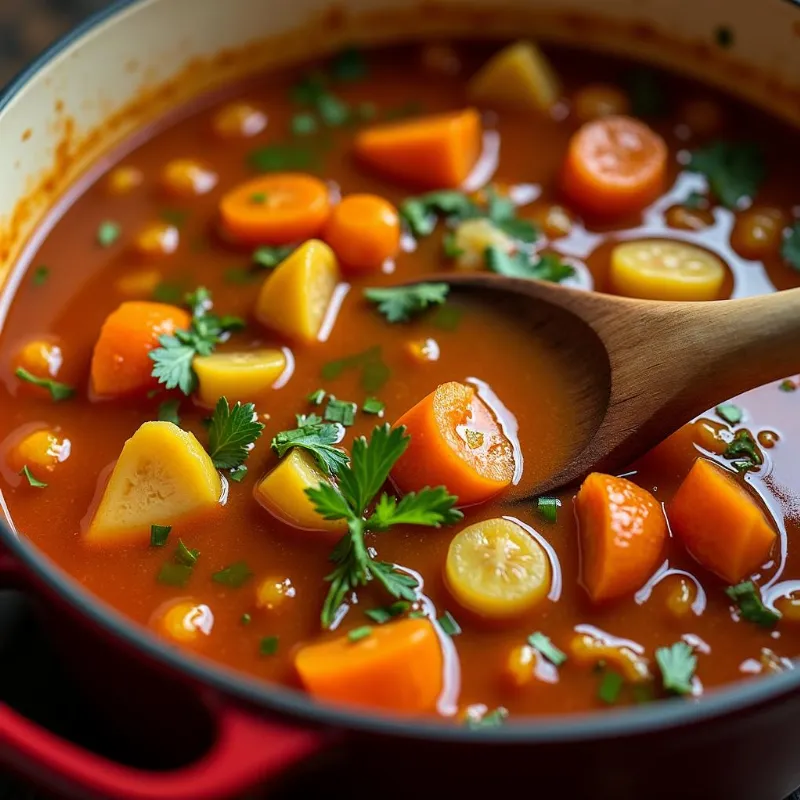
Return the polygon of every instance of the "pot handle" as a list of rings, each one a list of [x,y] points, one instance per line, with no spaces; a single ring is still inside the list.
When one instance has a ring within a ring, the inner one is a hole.
[[[291,766],[322,749],[329,738],[319,731],[298,728],[281,722],[268,722],[256,714],[224,703],[212,696],[207,704],[215,718],[216,738],[210,749],[194,763],[171,771],[149,771],[119,764],[69,742],[26,718],[4,704],[0,704],[0,749],[9,766],[68,795],[98,797],[104,800],[217,800],[234,796],[282,773]],[[0,553],[0,580],[6,585],[19,582],[21,568],[10,555]]]

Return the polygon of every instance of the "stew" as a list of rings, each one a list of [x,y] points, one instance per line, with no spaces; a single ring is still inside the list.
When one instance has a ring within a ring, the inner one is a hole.
[[[501,48],[479,43],[417,45],[376,52],[347,51],[331,60],[263,77],[206,100],[94,171],[88,186],[24,259],[0,335],[0,486],[9,521],[94,594],[176,646],[329,701],[410,714],[438,714],[468,725],[499,725],[506,717],[572,712],[649,701],[697,702],[712,687],[792,667],[800,651],[800,505],[798,382],[791,377],[727,402],[690,422],[620,476],[595,473],[559,494],[520,501],[512,490],[521,478],[551,475],[578,446],[568,388],[581,363],[566,365],[530,318],[425,277],[446,271],[483,270],[642,298],[711,301],[800,285],[800,243],[793,132],[736,101],[692,82],[604,56],[517,42]]]

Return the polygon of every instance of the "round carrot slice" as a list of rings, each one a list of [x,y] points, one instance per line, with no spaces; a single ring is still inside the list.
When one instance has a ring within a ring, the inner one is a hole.
[[[459,505],[468,505],[485,501],[509,485],[513,478],[515,465],[512,446],[489,407],[480,399],[472,387],[451,381],[440,386],[397,420],[397,426],[404,425],[411,438],[409,446],[392,471],[392,478],[402,492],[417,491],[423,487],[443,485],[459,498]]]
[[[663,139],[644,123],[626,116],[608,116],[584,124],[572,137],[561,175],[561,185],[564,193],[576,206],[587,212],[605,217],[621,216],[637,212],[655,200],[663,191],[666,173],[667,149]]]
[[[247,181],[229,192],[222,198],[219,209],[223,231],[232,239],[247,244],[279,245],[308,239],[317,235],[325,224],[330,214],[331,208],[327,186],[321,180],[309,175],[298,173],[275,173]]]
[[[579,527],[581,562],[581,582],[594,602],[609,600],[634,592],[642,586],[658,566],[667,536],[666,524],[661,505],[650,493],[625,479],[599,473],[592,473],[584,481],[575,500]]]
[[[344,198],[333,210],[325,228],[324,238],[334,251],[344,267],[356,271],[378,271],[387,260],[397,255],[400,242],[400,224],[398,212],[392,204],[380,197],[368,194],[355,194]]]

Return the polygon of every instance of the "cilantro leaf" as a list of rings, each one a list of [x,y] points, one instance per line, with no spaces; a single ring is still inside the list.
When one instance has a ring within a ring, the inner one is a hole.
[[[728,423],[734,425],[740,423],[743,417],[743,412],[740,407],[732,403],[724,403],[716,406],[715,411],[719,417]]]
[[[344,497],[329,483],[320,483],[319,486],[306,489],[306,493],[314,505],[317,512],[324,519],[330,521],[342,519],[348,519],[353,515],[350,507]]]
[[[113,221],[107,220],[100,223],[98,228],[96,237],[99,245],[104,248],[112,246],[119,238],[121,234],[121,228],[119,224]]]
[[[784,260],[795,270],[800,271],[800,222],[795,222],[791,229],[789,234],[783,241],[781,247],[781,254]]]
[[[179,414],[180,400],[172,398],[165,401],[160,404],[158,410],[158,417],[159,421],[164,421],[171,422],[176,425],[180,426],[180,418]]]
[[[532,260],[528,254],[518,251],[511,255],[493,245],[486,248],[485,257],[488,268],[492,271],[508,277],[516,277],[541,280],[558,283],[574,275],[575,269],[565,262],[556,254],[548,253],[539,255],[537,260]]]
[[[391,287],[381,288],[369,288],[364,290],[364,296],[370,301],[377,304],[378,310],[391,323],[408,321],[411,317],[419,314],[430,306],[444,303],[449,291],[448,283],[420,283],[410,286]]]
[[[692,680],[697,664],[697,659],[687,642],[679,641],[669,647],[661,647],[656,650],[655,658],[661,672],[664,689],[669,692],[682,695],[691,694],[692,690]]]
[[[499,707],[485,714],[481,717],[467,717],[466,724],[469,729],[476,730],[501,727],[505,722],[509,715],[508,710],[504,707]]]
[[[209,452],[215,467],[219,469],[232,469],[240,467],[247,458],[254,443],[261,435],[264,426],[257,418],[254,404],[237,402],[231,409],[226,398],[221,396],[215,408],[209,432]]]
[[[272,440],[271,447],[279,457],[283,457],[287,451],[294,447],[300,447],[309,451],[315,458],[320,467],[329,475],[335,475],[347,465],[349,459],[345,452],[333,446],[341,441],[342,429],[339,425],[332,423],[325,423],[318,415],[297,415],[297,425],[296,429],[279,432]]]
[[[439,527],[443,524],[452,524],[463,519],[463,513],[454,508],[457,498],[449,494],[445,488],[441,486],[434,489],[426,487],[418,493],[411,492],[405,495],[398,501],[396,497],[390,496],[384,493],[380,498],[373,513],[367,521],[368,527],[375,530],[384,530],[394,524],[409,524]]]
[[[451,637],[451,638],[462,633],[462,629],[451,613],[449,611],[445,611],[437,620],[437,622],[445,634]]]
[[[18,367],[15,371],[15,376],[20,379],[27,382],[40,387],[45,388],[49,391],[52,398],[55,402],[71,398],[75,393],[75,389],[65,384],[49,379],[40,378],[34,375],[22,367]]]
[[[334,80],[347,82],[361,80],[367,76],[367,64],[364,55],[362,51],[353,47],[349,47],[344,50],[334,57],[331,64],[330,71]]]
[[[487,199],[486,215],[493,224],[497,228],[513,238],[524,243],[532,243],[536,241],[539,234],[536,225],[529,220],[517,218],[515,204],[510,198],[499,195],[493,187],[488,187],[486,191]]]
[[[248,467],[244,465],[240,465],[240,466],[232,469],[228,474],[228,478],[233,481],[239,483],[244,480],[248,473]]]
[[[743,199],[754,197],[765,177],[766,170],[763,153],[756,144],[717,140],[706,147],[692,152],[688,170],[705,175],[712,191],[722,204],[735,210]]]
[[[763,458],[756,442],[749,431],[745,430],[739,430],[734,434],[734,438],[727,446],[723,453],[723,457],[734,462],[734,466],[741,471],[747,469],[751,469],[760,466],[763,462]]]
[[[556,647],[546,635],[538,631],[531,634],[528,638],[528,644],[536,650],[556,667],[560,666],[568,660],[566,654]]]
[[[46,488],[48,484],[37,479],[33,476],[27,464],[22,467],[22,468],[18,474],[25,477],[29,485],[34,488]]]
[[[253,252],[252,259],[252,263],[263,269],[272,269],[276,267],[290,255],[296,248],[292,245],[284,245],[280,246],[263,246],[259,247]]]
[[[177,336],[163,335],[158,338],[160,346],[149,353],[149,357],[154,363],[152,374],[169,390],[178,388],[184,395],[190,395],[197,388],[197,377],[192,367],[192,362],[198,351],[196,347],[191,344],[182,342]]]
[[[354,422],[357,409],[357,405],[351,402],[338,400],[334,397],[331,397],[325,410],[323,418],[327,421],[341,424],[345,427],[351,426]]]
[[[473,217],[482,216],[479,207],[464,193],[454,190],[442,190],[428,193],[421,196],[408,198],[400,207],[400,216],[404,220],[410,231],[416,237],[426,236],[433,232],[439,216],[446,217],[452,224]]]
[[[772,628],[782,618],[779,613],[768,608],[764,605],[759,591],[753,582],[748,580],[729,587],[725,590],[728,597],[736,603],[743,619],[754,623],[765,628]]]
[[[50,274],[50,270],[46,265],[41,265],[36,267],[31,276],[31,280],[34,286],[42,286],[48,279]]]
[[[385,409],[385,404],[377,398],[373,397],[367,397],[362,406],[362,411],[367,414],[382,415]]]

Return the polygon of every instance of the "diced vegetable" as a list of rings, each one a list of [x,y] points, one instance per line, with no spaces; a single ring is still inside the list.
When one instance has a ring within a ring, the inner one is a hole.
[[[539,225],[543,233],[551,240],[567,236],[571,231],[575,223],[574,215],[569,209],[560,204],[544,203],[540,202],[533,206],[525,215]]]
[[[339,536],[347,530],[346,520],[326,520],[318,514],[306,492],[307,488],[315,488],[322,484],[332,485],[329,478],[324,474],[310,454],[302,449],[295,447],[266,475],[256,487],[255,496],[259,503],[279,519],[293,526],[304,530],[328,532]]]
[[[481,120],[477,110],[470,108],[464,110],[372,126],[359,132],[355,139],[355,153],[363,162],[389,177],[424,188],[458,188],[468,176],[480,155],[482,144]]]
[[[286,357],[280,349],[261,349],[252,351],[216,353],[206,356],[196,356],[192,363],[199,382],[198,396],[201,403],[210,408],[215,406],[219,398],[225,396],[231,403],[256,401],[271,388],[286,368]]]
[[[731,244],[736,251],[745,258],[755,260],[763,260],[770,257],[774,257],[780,251],[783,240],[784,230],[789,226],[789,219],[782,209],[774,207],[756,207],[740,213],[737,217],[731,236]]]
[[[531,646],[526,644],[514,648],[510,651],[505,665],[504,676],[514,688],[520,688],[530,683],[534,678],[534,669],[536,665],[537,657],[535,650]]]
[[[411,442],[392,470],[392,479],[403,492],[415,491],[427,486],[445,485],[450,492],[458,496],[460,505],[468,505],[484,501],[501,491],[512,482],[515,465],[513,448],[491,411],[472,387],[451,381],[440,386],[397,420],[396,427],[406,426]]]
[[[340,277],[336,256],[327,244],[317,240],[309,240],[299,247],[281,263],[265,281],[260,291],[254,313],[261,323],[293,340],[310,343],[316,340]]]
[[[151,421],[143,424],[125,444],[104,491],[100,502],[84,538],[87,543],[100,546],[140,543],[149,544],[152,524],[171,525],[188,518],[215,510],[218,506],[222,491],[220,478],[209,456],[194,436],[169,422]]]
[[[254,245],[280,245],[305,240],[320,234],[331,212],[331,206],[327,184],[316,177],[302,173],[287,172],[264,175],[241,184],[224,195],[220,203],[220,215],[223,232],[234,241]]]
[[[599,473],[592,473],[584,481],[575,499],[579,531],[581,559],[581,581],[593,603],[607,601],[632,593],[642,586],[660,564],[667,535],[667,529],[661,506],[650,493],[625,479]]]
[[[576,117],[582,124],[603,117],[625,115],[630,114],[630,101],[628,95],[619,88],[610,84],[594,83],[585,86],[578,90],[572,100],[572,109]]]
[[[492,57],[471,79],[467,88],[468,96],[474,103],[520,110],[549,110],[560,97],[560,85],[556,75],[548,61],[535,44],[525,41],[520,41],[506,47]]]
[[[494,247],[507,254],[511,254],[515,248],[515,243],[513,239],[501,230],[487,218],[478,218],[464,221],[455,230],[452,240],[456,266],[463,270],[480,270],[486,268],[485,256],[487,248]]]
[[[390,202],[376,195],[364,194],[354,194],[346,197],[334,208],[324,230],[324,238],[334,251],[344,268],[357,272],[379,272],[384,264],[397,255],[400,244],[400,222],[397,210]]]
[[[423,365],[438,361],[440,354],[440,348],[438,342],[431,338],[410,340],[404,344],[404,350],[414,365]]]
[[[143,183],[144,177],[141,171],[137,168],[130,166],[119,166],[110,172],[107,179],[107,187],[112,194],[119,195],[128,194]]]
[[[35,377],[44,379],[57,377],[63,363],[63,355],[61,347],[54,342],[43,339],[36,339],[25,344],[17,354],[14,361],[15,367],[23,369]]]
[[[610,277],[614,290],[619,294],[630,297],[655,300],[699,301],[717,299],[727,270],[720,259],[708,251],[682,242],[653,239],[626,241],[615,246],[612,252]]]
[[[734,475],[707,459],[699,457],[667,507],[667,512],[673,533],[699,563],[732,585],[748,576],[768,560],[777,539],[777,533],[756,501],[737,481]]]
[[[106,318],[94,349],[91,366],[91,382],[94,393],[101,397],[116,397],[146,390],[158,386],[157,380],[152,376],[153,363],[148,354],[158,347],[160,336],[173,334],[176,330],[190,328],[191,316],[184,310],[174,306],[157,303],[130,301],[122,304]]]
[[[504,518],[495,518],[479,522],[464,529],[454,537],[449,546],[445,567],[445,582],[454,599],[468,610],[480,616],[492,619],[506,619],[518,616],[542,601],[550,588],[551,568],[548,556],[541,544],[527,531],[516,523]]]
[[[286,601],[295,597],[296,592],[291,580],[285,577],[272,575],[262,580],[258,585],[256,589],[256,606],[260,609],[272,612],[278,610],[285,605]]]
[[[697,587],[694,582],[681,575],[672,575],[662,582],[666,591],[665,605],[670,615],[679,620],[685,618],[691,611],[697,596]]]
[[[219,180],[216,173],[204,164],[194,159],[180,158],[169,161],[164,167],[161,178],[163,187],[172,195],[183,198],[190,198],[206,194],[214,188]]]
[[[31,469],[52,471],[59,463],[65,461],[71,453],[71,440],[62,437],[55,431],[46,428],[31,432],[22,438],[11,451],[11,468],[18,473],[25,465]]]
[[[267,126],[268,120],[267,115],[260,109],[246,102],[239,101],[223,106],[214,116],[212,123],[215,134],[223,139],[248,138],[256,136],[264,131]]]
[[[575,662],[582,665],[588,665],[609,664],[620,672],[627,682],[634,683],[649,679],[648,661],[628,646],[617,644],[610,644],[597,637],[584,633],[579,633],[573,638],[570,644],[570,653]]]
[[[666,176],[667,148],[662,138],[645,124],[632,118],[612,115],[585,124],[572,136],[561,176],[561,186],[564,193],[579,209],[606,218],[623,217],[640,211],[655,200],[664,188]]]
[[[135,239],[135,247],[141,255],[150,258],[160,258],[173,254],[177,250],[180,243],[180,233],[176,225],[160,221],[155,221],[147,224],[139,231]]]
[[[155,291],[162,281],[162,275],[160,271],[156,269],[143,269],[125,274],[118,278],[115,283],[116,289],[122,294],[131,298],[141,299],[153,297]]]
[[[443,660],[439,641],[432,623],[426,619],[405,619],[373,628],[369,635],[354,641],[345,635],[329,641],[305,646],[295,655],[295,668],[306,690],[316,698],[328,701],[408,713],[417,713],[433,709],[442,689]]]
[[[209,635],[213,627],[214,617],[209,607],[192,599],[183,599],[176,601],[170,601],[157,610],[154,615],[151,623],[160,634],[181,645],[196,643],[204,637]]]

